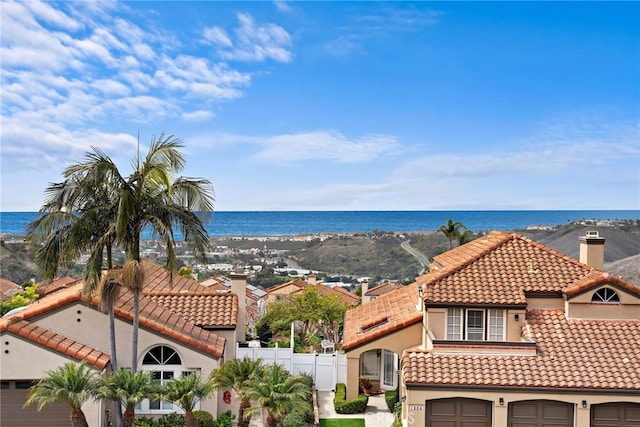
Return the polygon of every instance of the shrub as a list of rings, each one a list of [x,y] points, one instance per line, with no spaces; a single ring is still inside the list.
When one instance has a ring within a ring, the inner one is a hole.
[[[214,418],[212,414],[206,411],[200,410],[194,410],[193,413],[197,421],[199,427],[212,427],[214,422]]]
[[[361,394],[354,399],[346,400],[346,386],[343,382],[336,385],[336,391],[334,399],[334,408],[337,414],[346,414],[363,413],[368,403],[368,396],[364,394]]]
[[[305,415],[299,412],[291,412],[284,417],[283,423],[283,427],[306,427],[308,424]]]
[[[142,417],[134,421],[134,427],[185,427],[185,420],[184,415],[173,413],[163,415],[157,420],[151,419],[153,418]]]
[[[235,414],[234,414],[229,410],[227,410],[227,411],[220,415],[217,420],[212,423],[212,427],[231,427],[232,423],[235,418]]]
[[[386,391],[385,394],[385,401],[390,412],[394,412],[395,405],[399,400],[399,389],[397,388],[394,390]]]

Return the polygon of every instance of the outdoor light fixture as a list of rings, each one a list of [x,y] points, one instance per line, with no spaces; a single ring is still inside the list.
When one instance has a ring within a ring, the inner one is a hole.
[[[500,406],[504,406],[504,399],[505,398],[501,397],[499,399],[499,404]]]
[[[519,314],[515,314],[515,316],[514,316],[516,321],[519,321]]]
[[[582,408],[587,408],[587,402],[586,400],[582,400],[581,405],[582,403]]]

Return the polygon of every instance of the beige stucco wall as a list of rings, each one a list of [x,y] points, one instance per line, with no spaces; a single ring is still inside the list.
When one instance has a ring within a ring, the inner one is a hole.
[[[361,354],[369,350],[382,349],[390,350],[401,356],[404,349],[421,345],[422,341],[422,322],[420,322],[384,336],[347,352],[346,351],[347,363],[347,399],[357,397],[359,384],[360,360]]]
[[[39,319],[32,319],[33,323],[50,330],[57,331],[67,337],[107,353],[110,353],[109,345],[108,316],[93,307],[78,303],[60,310],[54,311]],[[199,370],[202,376],[206,377],[219,366],[219,361],[210,355],[195,350],[177,341],[171,340],[154,331],[141,327],[139,331],[138,348],[138,366],[141,367],[143,356],[152,348],[159,345],[164,345],[175,349],[181,357],[185,369]],[[116,319],[116,328],[118,363],[119,367],[131,367],[131,346],[132,324]],[[217,403],[215,397],[209,400],[201,402],[201,409],[208,411],[217,416]],[[40,362],[35,365],[34,370],[40,369]],[[226,331],[232,335],[234,331]]]
[[[77,360],[69,358],[40,346],[34,345],[20,337],[7,333],[1,333],[0,338],[2,352],[0,354],[0,379],[4,381],[16,381],[24,380],[29,381],[41,379],[45,370],[54,370],[68,362]],[[103,412],[101,402],[97,401],[90,401],[81,407],[85,415],[90,426],[97,426],[102,425],[102,416]]]
[[[640,403],[640,395],[597,394],[567,393],[548,393],[496,391],[480,390],[481,391],[465,390],[423,390],[408,388],[406,401],[403,405],[403,419],[408,426],[425,426],[425,401],[433,399],[464,397],[483,400],[492,402],[493,416],[493,422],[492,427],[507,427],[508,408],[509,402],[544,399],[572,403],[574,407],[575,427],[589,426],[590,420],[590,406],[594,404],[617,402],[633,402]],[[587,408],[582,408],[582,400],[587,400]],[[505,405],[500,405],[499,400],[502,396]]]
[[[562,298],[558,297],[543,297],[539,298],[531,297],[527,297],[527,309],[550,309],[548,310],[563,309],[564,307],[564,302]]]
[[[640,298],[614,286],[604,285],[576,296],[566,301],[564,308],[569,318],[582,319],[614,319],[618,320],[631,319],[640,319]],[[620,303],[607,304],[605,303],[592,303],[591,301],[594,293],[605,287],[612,289],[619,295]]]

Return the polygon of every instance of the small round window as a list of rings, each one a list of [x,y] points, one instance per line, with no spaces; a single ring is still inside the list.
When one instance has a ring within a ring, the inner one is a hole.
[[[600,289],[593,294],[591,302],[602,303],[619,303],[620,301],[619,297],[617,293],[611,289],[606,287]]]

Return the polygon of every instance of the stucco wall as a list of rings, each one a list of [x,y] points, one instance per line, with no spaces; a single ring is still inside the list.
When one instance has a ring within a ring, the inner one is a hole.
[[[346,351],[347,363],[347,399],[357,397],[360,366],[360,355],[368,350],[383,349],[390,350],[401,356],[404,349],[421,345],[422,341],[422,335],[423,325],[421,321],[419,323],[409,326],[398,331],[384,336],[347,352]]]

